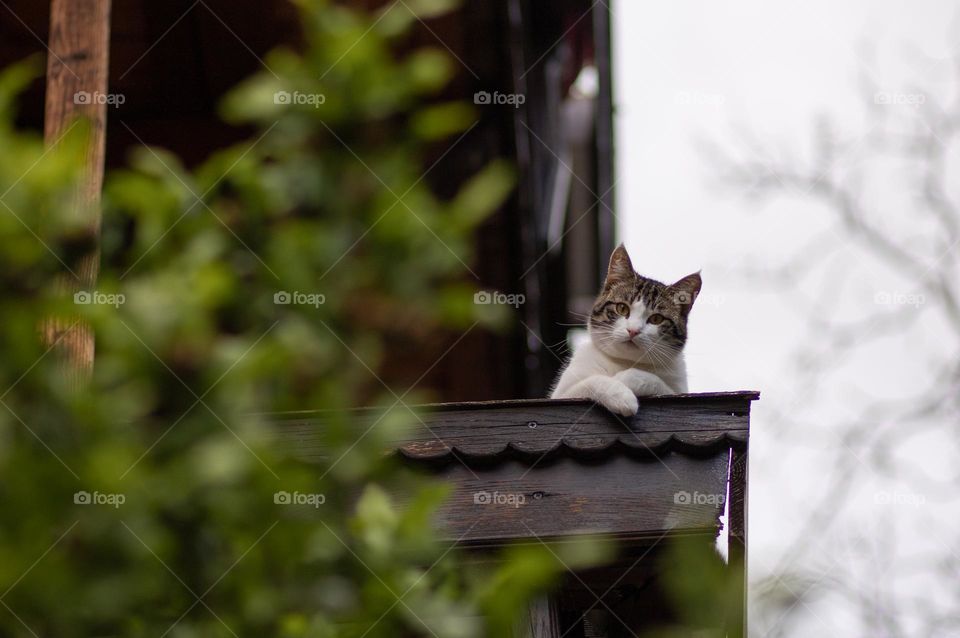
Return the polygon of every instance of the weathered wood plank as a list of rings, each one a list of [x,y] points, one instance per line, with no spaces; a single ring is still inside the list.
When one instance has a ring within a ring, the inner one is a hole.
[[[614,457],[600,464],[588,465],[568,458],[530,470],[529,465],[512,461],[487,469],[470,469],[458,464],[449,466],[437,476],[452,486],[452,493],[440,512],[438,524],[452,538],[462,538],[466,541],[526,538],[556,538],[580,533],[645,536],[718,529],[726,491],[728,457],[724,454],[703,460],[673,455],[655,463],[640,462],[624,457]]]
[[[721,454],[705,459],[672,455],[657,462],[644,462],[618,456],[598,464],[587,464],[571,459],[535,467],[512,461],[488,468],[473,469],[457,464],[448,465],[434,477],[451,486],[451,493],[437,514],[435,525],[444,538],[468,544],[497,544],[508,540],[525,539],[534,542],[583,534],[608,536],[623,540],[658,539],[668,533],[717,535],[724,507],[729,455]],[[321,516],[323,512],[305,504],[296,508],[296,515],[307,517]],[[401,509],[409,500],[409,495],[397,489],[391,496]]]
[[[731,454],[730,481],[730,493],[728,543],[728,564],[734,577],[734,585],[730,593],[730,599],[727,611],[726,628],[729,636],[747,636],[747,536],[748,488],[748,452],[744,450],[733,450]]]
[[[487,401],[455,402],[427,404],[416,407],[429,408],[435,411],[484,410],[499,408],[505,408],[509,409],[532,406],[557,405],[589,405],[589,401],[581,399],[550,399],[535,398],[531,399],[514,399]],[[760,391],[747,390],[741,391],[687,393],[647,397],[641,398],[641,403],[647,405],[661,404],[684,403],[694,400],[702,403],[729,400],[741,403],[745,400],[749,402],[759,399]],[[310,410],[279,413],[275,413],[278,416],[299,417],[329,413],[329,410]],[[373,410],[372,408],[360,408],[356,411]]]
[[[519,638],[561,638],[562,630],[559,619],[556,602],[553,598],[546,596],[539,596],[529,606],[527,626],[516,633]]]
[[[636,417],[624,419],[588,402],[547,400],[425,406],[415,408],[422,426],[395,443],[395,449],[401,456],[414,461],[443,463],[459,461],[469,463],[508,459],[535,461],[546,455],[550,457],[595,455],[599,458],[622,452],[636,456],[652,458],[670,451],[694,455],[707,455],[731,447],[745,447],[749,429],[749,408],[757,393],[746,392],[645,398]],[[322,433],[324,422],[331,415],[322,413],[277,415],[277,432],[283,446],[308,460],[322,460],[326,456]],[[356,410],[349,416],[360,432],[376,426],[380,413],[373,410]]]
[[[100,197],[104,175],[106,115],[108,87],[110,19],[111,0],[51,0],[45,112],[45,141],[54,146],[80,117],[89,123],[89,136],[84,172],[72,205],[76,214],[87,228],[93,248],[69,266],[75,275],[65,273],[56,283],[61,294],[70,295],[79,290],[92,290],[96,282],[99,265],[99,252],[96,246],[100,228]],[[94,336],[90,327],[70,318],[51,318],[43,327],[44,336],[48,343],[57,343],[57,350],[63,354],[68,371],[79,380],[85,377],[92,368],[94,353]]]

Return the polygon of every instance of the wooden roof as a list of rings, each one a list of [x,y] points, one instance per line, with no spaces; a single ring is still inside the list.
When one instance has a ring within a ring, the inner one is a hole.
[[[648,459],[671,453],[697,457],[705,457],[734,448],[745,449],[748,437],[750,403],[760,397],[757,391],[684,394],[643,399],[637,415],[630,419],[621,418],[584,400],[524,400],[454,403],[418,406],[423,425],[412,437],[397,442],[393,453],[416,464],[433,465],[460,462],[476,465],[491,465],[511,460],[529,464],[564,457],[592,460],[608,459],[619,454]],[[281,415],[283,439],[303,458],[316,460],[325,455],[318,427],[326,417],[322,412]],[[358,410],[354,415],[358,427],[364,428],[379,418],[380,411]]]
[[[455,540],[474,543],[498,543],[506,540],[554,538],[586,533],[636,540],[662,537],[666,533],[716,535],[728,497],[731,501],[731,533],[741,535],[743,525],[750,404],[760,396],[757,392],[691,394],[643,398],[638,415],[626,420],[582,400],[529,400],[421,406],[422,426],[386,451],[452,485],[452,494],[439,514],[438,524]],[[323,443],[323,422],[331,418],[329,411],[276,415],[276,423],[283,445],[308,462],[330,459]],[[381,412],[360,409],[350,414],[360,432],[373,425]]]

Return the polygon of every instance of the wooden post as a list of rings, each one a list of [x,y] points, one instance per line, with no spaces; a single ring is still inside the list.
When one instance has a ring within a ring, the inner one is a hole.
[[[73,207],[89,230],[94,248],[69,265],[77,277],[67,273],[57,283],[58,289],[66,296],[80,290],[92,291],[96,282],[99,264],[99,251],[97,247],[101,220],[100,203],[105,161],[105,138],[109,64],[110,0],[51,0],[45,114],[45,138],[48,145],[55,145],[78,117],[89,122],[89,143],[86,154],[85,169],[77,190]],[[68,318],[54,318],[43,328],[48,343],[58,343],[58,348],[65,358],[68,373],[81,379],[86,377],[92,369],[94,353],[94,336],[91,328]]]
[[[529,605],[526,626],[520,626],[514,631],[516,638],[560,638],[562,632],[555,600],[551,597],[544,595],[537,598]]]
[[[741,450],[733,449],[731,455],[730,492],[728,531],[728,565],[733,572],[732,584],[733,589],[730,593],[727,624],[727,635],[731,637],[738,636],[747,637],[747,543],[748,481],[748,453],[746,449]]]

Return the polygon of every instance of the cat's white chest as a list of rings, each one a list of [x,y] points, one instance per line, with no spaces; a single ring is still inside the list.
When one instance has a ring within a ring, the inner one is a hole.
[[[630,415],[637,411],[637,396],[644,396],[687,392],[685,367],[682,356],[677,357],[666,366],[656,366],[639,362],[629,362],[608,357],[592,343],[584,343],[576,352],[560,376],[551,394],[551,398],[588,398],[598,402],[619,414]]]

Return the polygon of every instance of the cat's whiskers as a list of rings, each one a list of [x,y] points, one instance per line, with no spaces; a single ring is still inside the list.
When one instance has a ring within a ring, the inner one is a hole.
[[[652,360],[653,363],[659,365],[663,362],[658,358],[654,343],[650,342],[649,343],[645,343],[640,347],[642,356],[646,359]]]
[[[655,342],[651,351],[651,355],[657,360],[659,364],[666,367],[670,365],[675,357],[675,352],[665,344],[659,342]]]
[[[668,354],[667,354],[662,350],[658,348],[653,348],[650,353],[652,357],[659,367],[665,368],[669,367],[671,362]]]
[[[672,361],[668,351],[662,350],[660,345],[656,342],[644,342],[640,344],[632,342],[639,352],[641,359],[652,363],[658,367],[668,367]],[[598,331],[594,331],[593,338],[595,343],[600,347],[619,344],[627,342],[622,339],[615,336],[612,330]]]

